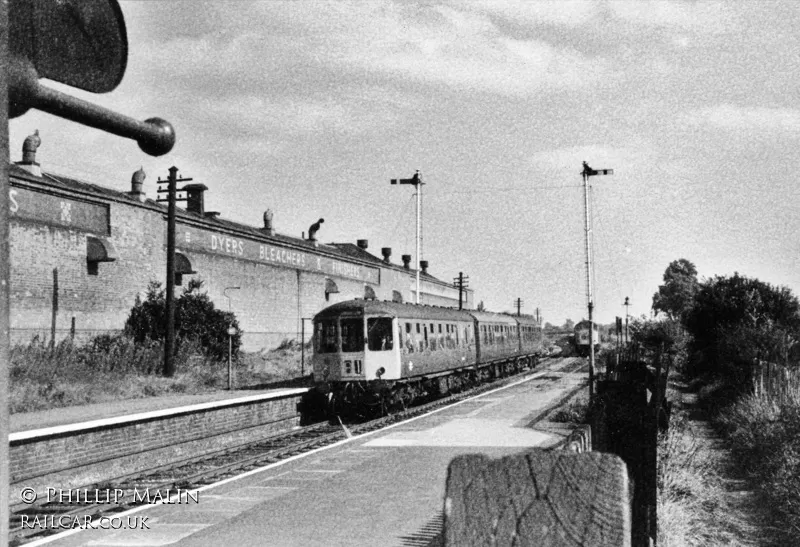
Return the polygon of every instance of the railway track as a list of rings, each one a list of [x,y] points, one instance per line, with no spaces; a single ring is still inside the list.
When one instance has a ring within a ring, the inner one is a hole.
[[[282,434],[156,467],[133,474],[118,477],[112,480],[71,489],[69,499],[46,499],[29,504],[17,504],[11,506],[10,545],[17,546],[42,537],[63,531],[53,527],[24,527],[22,522],[69,522],[72,518],[89,519],[93,522],[131,509],[139,505],[184,499],[197,489],[273,463],[362,434],[386,427],[396,422],[406,420],[498,387],[560,363],[559,372],[574,372],[585,366],[585,360],[577,358],[543,358],[536,368],[490,382],[379,418],[360,423],[332,425],[326,422],[313,424]],[[544,379],[556,379],[545,375]]]

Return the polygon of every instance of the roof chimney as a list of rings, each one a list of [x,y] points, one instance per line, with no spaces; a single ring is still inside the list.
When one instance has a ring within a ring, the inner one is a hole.
[[[368,240],[366,239],[358,239],[357,241],[357,245],[360,249],[365,250],[368,248]]]
[[[267,209],[263,214],[263,218],[264,226],[261,231],[265,233],[270,236],[274,236],[275,234],[272,222],[273,218],[273,213],[271,209]]]
[[[34,133],[26,138],[23,144],[23,156],[21,162],[16,162],[17,165],[34,175],[41,177],[41,171],[40,164],[36,160],[36,151],[41,144],[41,140],[38,129]]]
[[[146,196],[143,190],[143,183],[146,178],[146,174],[141,166],[140,169],[134,172],[131,179],[131,191],[127,194],[141,202],[146,201]]]
[[[204,192],[209,188],[203,184],[188,184],[181,189],[187,193],[187,204],[186,211],[204,216],[205,211],[204,208]]]
[[[402,257],[403,265],[405,269],[410,269],[411,255],[407,254],[403,254]]]
[[[384,262],[388,264],[390,263],[391,251],[392,253],[391,248],[387,247],[385,247],[381,249],[381,254],[382,252]]]
[[[420,266],[422,273],[427,273],[428,265],[429,267],[429,262],[426,260],[421,260],[420,262]]]

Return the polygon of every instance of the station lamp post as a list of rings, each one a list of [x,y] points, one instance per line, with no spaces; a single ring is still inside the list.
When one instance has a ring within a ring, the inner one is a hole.
[[[227,330],[229,341],[228,364],[228,384],[227,389],[232,390],[232,338],[236,333],[236,329],[231,322]],[[226,287],[223,291],[223,295],[228,299],[228,312],[231,313],[231,298],[226,292],[230,290],[240,290],[241,287],[237,286],[233,287]]]

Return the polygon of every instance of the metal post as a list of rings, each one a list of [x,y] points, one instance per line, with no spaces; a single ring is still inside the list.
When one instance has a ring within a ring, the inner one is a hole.
[[[304,327],[306,318],[301,318],[301,378],[304,377],[304,369],[305,347],[305,334]]]
[[[421,252],[422,245],[421,238],[421,213],[422,191],[422,185],[421,176],[419,176],[415,185],[417,194],[416,229],[416,256],[417,260],[416,269],[416,304],[420,304],[420,284]],[[416,174],[420,174],[418,170]]]
[[[9,60],[8,39],[9,35],[8,14],[8,2],[0,0],[0,76],[3,80],[0,84],[0,128],[0,203],[0,493],[0,547],[8,544],[10,517],[8,495],[10,484],[9,461],[10,457],[9,444],[9,378],[10,366],[9,349],[10,343],[9,304],[10,282],[9,247],[9,154],[8,131],[8,84]]]
[[[177,167],[173,166],[169,168],[168,193],[168,211],[167,244],[166,289],[165,301],[166,305],[166,334],[164,350],[164,376],[171,377],[175,374],[174,355],[175,328],[174,323],[174,293],[175,249],[176,201]]]
[[[228,382],[227,389],[231,390],[233,385],[232,376],[232,337],[235,333],[235,331],[232,322],[227,331],[229,341],[228,364]],[[231,297],[227,293],[228,290],[240,290],[239,285],[234,287],[226,287],[223,291],[223,295],[228,299],[228,312],[231,313]]]
[[[590,404],[593,400],[594,388],[595,357],[594,342],[593,302],[592,287],[591,262],[590,223],[590,215],[588,189],[589,191],[588,180],[590,176],[614,174],[612,169],[601,169],[597,170],[590,168],[586,162],[583,162],[583,168],[582,172],[584,192],[585,232],[585,242],[586,264],[588,313],[589,331],[589,344],[590,348],[589,357],[589,390]]]
[[[628,308],[630,304],[629,303],[629,297],[625,297],[624,307],[625,306],[626,307],[625,324],[625,344],[627,345],[629,341],[629,336],[628,323],[629,317]]]
[[[593,328],[593,310],[592,291],[591,268],[591,255],[590,236],[589,213],[588,182],[588,175],[586,167],[582,174],[583,178],[584,196],[585,228],[585,245],[586,267],[586,285],[588,308],[589,336],[589,395],[590,403],[592,402],[594,393],[594,374],[595,362]]]
[[[58,272],[58,268],[53,268],[53,285],[52,294],[51,317],[51,330],[50,347],[55,349],[56,341],[57,317],[59,309],[59,293]]]

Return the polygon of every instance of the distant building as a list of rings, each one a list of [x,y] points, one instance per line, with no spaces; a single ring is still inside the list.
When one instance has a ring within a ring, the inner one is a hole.
[[[167,226],[165,205],[146,198],[144,188],[145,174],[141,169],[132,175],[130,192],[121,192],[43,171],[36,161],[36,149],[41,141],[36,134],[25,140],[22,161],[10,167],[10,310],[12,343],[27,343],[36,337],[48,341],[54,321],[57,340],[73,335],[80,340],[101,333],[121,331],[137,296],[143,297],[150,281],[159,281],[165,287]],[[391,264],[391,249],[385,249],[383,260],[368,253],[365,239],[353,244],[320,244],[316,241],[276,234],[271,211],[266,211],[262,228],[228,221],[204,209],[205,184],[185,185],[187,197],[185,210],[178,208],[176,234],[176,291],[180,291],[190,277],[202,280],[204,289],[217,307],[227,311],[229,303],[222,293],[226,287],[241,287],[228,293],[231,307],[243,330],[243,349],[250,350],[273,347],[285,339],[299,339],[301,322],[331,303],[356,297],[414,302],[415,270],[410,267],[410,256],[403,265]],[[426,264],[421,273],[421,304],[458,307],[458,288],[428,274]],[[464,308],[472,308],[472,290],[466,290]],[[306,322],[306,337],[310,336],[310,324]]]

